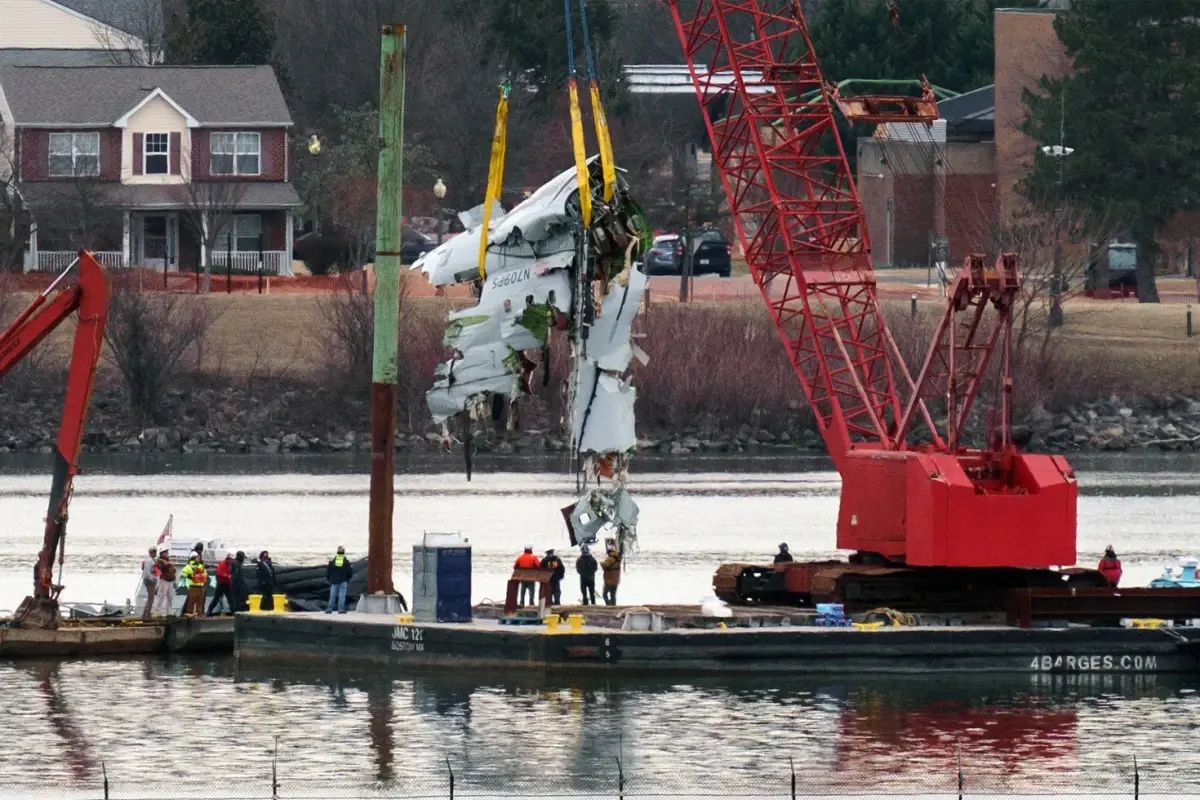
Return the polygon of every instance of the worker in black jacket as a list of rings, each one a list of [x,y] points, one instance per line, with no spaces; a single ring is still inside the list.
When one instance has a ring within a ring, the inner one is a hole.
[[[330,593],[326,611],[327,615],[336,611],[340,614],[346,613],[345,608],[348,585],[353,575],[353,570],[350,560],[346,557],[344,546],[338,546],[336,556],[328,562],[327,571],[327,579],[330,585]]]
[[[554,606],[561,605],[561,583],[565,575],[565,566],[554,550],[550,549],[546,551],[545,557],[540,562],[539,568],[553,570],[550,580],[551,597],[550,604]]]
[[[599,567],[595,557],[591,554],[587,545],[582,545],[581,553],[576,562],[576,570],[579,576],[582,595],[582,605],[596,605],[595,576]]]

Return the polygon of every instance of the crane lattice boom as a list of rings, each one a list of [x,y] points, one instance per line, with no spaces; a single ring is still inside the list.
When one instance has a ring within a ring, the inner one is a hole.
[[[694,13],[684,13],[680,0],[667,0],[705,117],[713,153],[751,273],[766,302],[832,458],[843,478],[837,546],[915,565],[955,567],[1051,566],[1075,563],[1075,474],[1062,457],[1022,454],[1011,439],[1011,314],[1020,283],[1015,255],[1003,254],[989,267],[983,255],[970,255],[949,291],[949,303],[915,381],[888,330],[878,299],[865,216],[835,124],[833,103],[851,120],[929,125],[937,116],[936,102],[927,80],[921,97],[841,97],[821,75],[799,0],[696,0]],[[999,400],[985,449],[969,449],[961,433],[991,369]],[[920,422],[930,434],[928,443],[913,446],[905,435]],[[935,404],[946,419],[936,425],[927,405]]]

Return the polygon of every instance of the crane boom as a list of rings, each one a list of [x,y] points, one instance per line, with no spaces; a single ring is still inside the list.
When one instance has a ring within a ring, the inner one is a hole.
[[[56,552],[61,566],[73,479],[79,471],[78,464],[85,424],[102,347],[112,289],[108,273],[91,252],[81,250],[78,260],[78,281],[64,288],[58,288],[72,270],[69,266],[0,336],[0,378],[5,374],[73,313],[78,314],[61,425],[56,440],[53,475],[42,548],[39,554],[35,592],[22,603],[14,616],[15,624],[30,627],[55,627],[57,623],[57,596],[62,588],[53,583],[53,565]]]
[[[683,13],[681,0],[667,0],[713,145],[713,154],[751,274],[760,289],[842,481],[837,546],[890,563],[934,567],[1046,567],[1074,564],[1077,486],[1071,468],[1062,457],[1021,453],[1012,438],[1010,341],[1013,303],[1021,283],[1015,256],[1003,253],[991,267],[979,253],[968,256],[948,294],[950,300],[916,380],[910,374],[885,322],[870,261],[870,244],[864,213],[835,124],[834,103],[850,121],[928,125],[937,118],[936,98],[924,77],[921,97],[844,97],[822,77],[799,0],[694,0],[694,13]],[[974,401],[988,384],[997,387],[998,407],[984,448],[970,449],[962,434]],[[928,442],[913,444],[905,435],[920,422],[928,432]],[[936,425],[929,406],[945,416]]]

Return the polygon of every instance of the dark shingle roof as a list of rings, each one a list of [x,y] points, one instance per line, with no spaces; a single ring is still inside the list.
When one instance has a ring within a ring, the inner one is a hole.
[[[273,71],[269,66],[216,66],[212,67],[8,67],[0,68],[0,82],[17,125],[73,125],[112,124],[158,88],[202,124],[291,124],[291,117]]]
[[[114,64],[113,55],[108,49],[75,49],[7,48],[0,50],[0,67],[9,66],[47,66],[64,67],[109,66]]]
[[[948,124],[952,124],[969,120],[994,119],[994,83],[943,101],[938,103],[939,114]]]
[[[52,0],[60,5],[99,22],[135,36],[142,37],[147,33],[149,28],[161,26],[164,20],[162,0]]]

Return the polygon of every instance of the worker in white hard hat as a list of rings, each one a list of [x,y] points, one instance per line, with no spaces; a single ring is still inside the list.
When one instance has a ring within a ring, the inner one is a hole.
[[[513,567],[517,570],[538,569],[541,562],[533,552],[533,545],[526,545],[522,554],[516,560]],[[531,605],[536,601],[536,581],[522,581],[518,601],[518,606],[524,606],[527,593]]]

